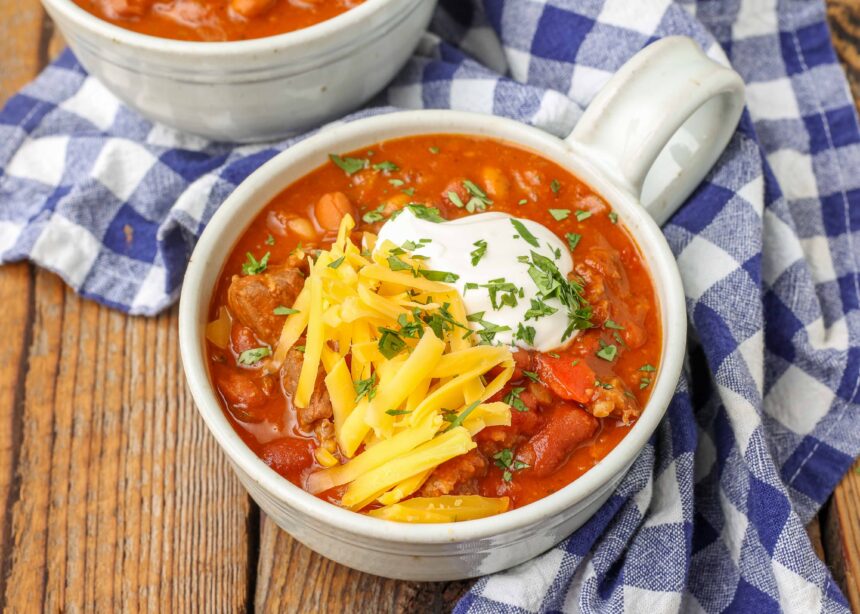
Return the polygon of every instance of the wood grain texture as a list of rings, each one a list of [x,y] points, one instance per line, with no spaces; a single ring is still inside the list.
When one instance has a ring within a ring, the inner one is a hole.
[[[823,530],[826,560],[833,573],[834,577],[848,599],[854,612],[860,612],[860,458],[838,486],[823,513]]]
[[[261,521],[260,550],[255,598],[255,610],[261,612],[342,612],[375,614],[381,612],[448,612],[473,581],[425,583],[396,581],[355,571],[326,559],[296,541],[278,528],[274,521],[263,515]]]
[[[827,13],[833,42],[841,63],[845,71],[858,112],[860,112],[860,2],[856,0],[827,0]]]

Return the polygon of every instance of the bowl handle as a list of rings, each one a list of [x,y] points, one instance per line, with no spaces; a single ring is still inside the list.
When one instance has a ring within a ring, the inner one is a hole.
[[[744,104],[743,81],[737,73],[707,57],[692,39],[680,35],[662,39],[646,47],[626,62],[596,95],[566,140],[574,151],[583,155],[619,185],[638,199],[658,224],[664,223],[700,183],[727,145],[738,123]]]

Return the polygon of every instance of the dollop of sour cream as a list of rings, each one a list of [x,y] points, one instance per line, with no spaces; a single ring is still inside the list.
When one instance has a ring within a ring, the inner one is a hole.
[[[562,338],[569,324],[567,310],[556,297],[541,298],[538,286],[529,274],[529,264],[522,262],[534,252],[551,259],[564,277],[573,270],[573,262],[567,246],[551,231],[539,223],[496,212],[476,214],[445,222],[435,222],[419,218],[408,208],[383,225],[377,239],[377,249],[387,241],[399,247],[410,241],[417,246],[411,253],[427,258],[425,268],[453,273],[459,276],[453,284],[462,296],[468,314],[483,314],[481,320],[501,328],[493,337],[493,342],[546,352],[567,344],[576,332],[562,342]],[[533,307],[532,299],[556,309],[554,313],[526,320],[527,311]],[[503,291],[497,291],[494,305],[489,286],[500,288],[503,283],[515,289],[515,302],[510,298],[502,300]],[[520,324],[534,328],[533,343],[529,344],[517,332]],[[514,223],[524,225],[536,246],[523,238]],[[469,322],[471,328],[476,331],[487,327],[478,322]]]

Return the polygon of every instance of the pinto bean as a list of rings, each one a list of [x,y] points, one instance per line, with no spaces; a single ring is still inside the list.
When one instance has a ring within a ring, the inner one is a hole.
[[[333,192],[324,194],[315,205],[314,214],[320,226],[328,230],[337,230],[344,216],[349,214],[355,219],[355,211],[353,206],[348,197],[341,192]]]
[[[312,464],[313,455],[312,450],[312,441],[288,437],[267,443],[260,452],[261,459],[274,470],[281,475],[296,481],[303,470]]]
[[[517,459],[529,465],[535,476],[546,477],[558,469],[578,446],[592,438],[597,432],[599,421],[587,412],[570,403],[560,403],[550,410],[543,428],[520,447],[517,453]]]

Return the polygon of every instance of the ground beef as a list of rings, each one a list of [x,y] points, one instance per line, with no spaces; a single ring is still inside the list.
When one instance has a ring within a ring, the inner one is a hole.
[[[449,460],[437,467],[430,476],[421,489],[421,495],[431,497],[450,494],[464,495],[469,494],[478,494],[477,480],[486,474],[488,467],[488,463],[486,459],[476,448],[467,453]]]
[[[307,407],[296,407],[297,416],[300,426],[306,430],[311,430],[318,420],[331,418],[333,414],[330,398],[324,383],[324,372],[321,364],[318,371],[314,389]],[[282,370],[283,383],[286,391],[294,397],[303,363],[303,354],[293,348],[287,354]]]

